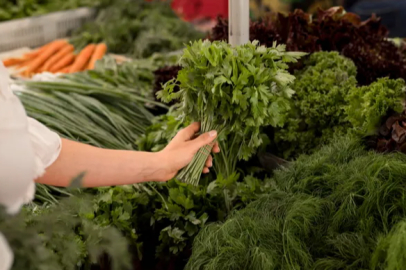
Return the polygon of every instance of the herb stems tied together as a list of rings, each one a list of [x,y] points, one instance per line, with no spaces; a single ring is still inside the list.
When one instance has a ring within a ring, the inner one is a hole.
[[[284,45],[275,44],[271,47],[260,46],[257,41],[240,46],[234,47],[225,42],[211,42],[206,40],[191,43],[185,50],[180,60],[181,69],[178,74],[177,78],[170,81],[165,84],[162,91],[158,92],[158,97],[167,103],[178,99],[180,103],[175,112],[184,121],[202,122],[201,132],[207,132],[214,129],[218,131],[218,139],[223,145],[222,151],[232,158],[220,166],[216,166],[216,173],[225,176],[235,167],[235,160],[244,159],[246,160],[253,155],[262,143],[261,135],[263,126],[283,126],[288,116],[290,100],[294,92],[290,87],[295,78],[287,71],[289,63],[296,63],[299,58],[306,54],[298,52],[286,52]],[[208,147],[199,151],[191,164],[178,175],[179,179],[187,183],[197,185],[210,149]]]
[[[206,162],[211,153],[213,145],[206,145],[205,147],[201,148],[198,152],[194,157],[192,161],[187,167],[180,171],[177,177],[178,179],[189,183],[196,186],[199,184],[200,177],[203,170]],[[203,118],[205,119],[201,122],[201,132],[204,133],[209,132],[215,130],[220,134],[222,130],[219,126],[214,126],[212,122],[208,121],[207,122],[207,118]]]

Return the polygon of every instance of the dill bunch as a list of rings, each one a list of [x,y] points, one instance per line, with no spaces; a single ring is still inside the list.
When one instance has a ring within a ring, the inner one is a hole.
[[[186,269],[227,269],[231,270],[244,269],[256,270],[283,269],[403,269],[406,257],[403,252],[406,241],[404,234],[406,226],[406,183],[406,156],[399,154],[384,155],[366,151],[359,140],[348,136],[340,139],[309,156],[303,156],[286,168],[277,171],[273,179],[275,185],[275,189],[249,205],[243,210],[235,212],[225,223],[208,225],[194,240],[193,253]]]

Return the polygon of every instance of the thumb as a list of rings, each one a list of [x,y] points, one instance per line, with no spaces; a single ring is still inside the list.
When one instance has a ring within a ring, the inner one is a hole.
[[[201,135],[195,139],[191,141],[189,141],[189,143],[193,149],[193,151],[197,152],[199,149],[211,143],[216,139],[217,135],[217,131],[211,131]]]

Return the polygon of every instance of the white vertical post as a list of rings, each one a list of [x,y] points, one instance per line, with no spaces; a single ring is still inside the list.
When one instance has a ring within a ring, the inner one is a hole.
[[[245,44],[249,42],[249,0],[229,0],[229,43],[234,46]]]

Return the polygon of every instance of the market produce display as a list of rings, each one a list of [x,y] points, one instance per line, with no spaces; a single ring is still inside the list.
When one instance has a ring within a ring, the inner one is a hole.
[[[191,165],[169,182],[79,190],[83,174],[75,178],[68,189],[37,185],[36,199],[17,216],[9,217],[0,210],[0,231],[7,239],[15,255],[13,270],[30,269],[138,269],[145,270],[212,269],[255,270],[286,269],[403,269],[405,238],[405,167],[406,121],[404,107],[406,97],[404,77],[406,54],[401,40],[386,40],[386,31],[376,17],[361,23],[357,17],[338,8],[320,12],[313,18],[300,10],[288,15],[273,15],[251,25],[251,43],[233,48],[224,41],[194,41],[202,36],[175,16],[167,3],[122,0],[103,3],[98,13],[98,18],[77,32],[68,42],[59,40],[25,56],[31,56],[32,62],[8,59],[33,70],[33,78],[14,81],[10,86],[22,102],[28,114],[66,138],[103,148],[160,152],[179,130],[193,121],[202,122],[202,132],[218,129],[221,152],[214,156],[214,169],[202,178],[199,166],[209,152],[201,150]],[[227,21],[221,20],[209,37],[214,40],[227,40]],[[138,57],[119,63],[111,56],[103,56],[108,46],[108,51]],[[69,60],[64,74],[40,73]],[[280,161],[270,165],[261,159],[271,155]],[[63,55],[77,54],[74,59],[62,61]],[[188,43],[183,53],[166,53],[181,48]]]
[[[201,132],[205,133],[216,129],[222,152],[221,166],[216,167],[217,173],[228,177],[235,170],[236,162],[240,159],[248,160],[262,143],[261,136],[261,127],[268,126],[278,127],[283,125],[286,121],[289,109],[289,100],[294,93],[290,87],[295,78],[286,71],[288,67],[287,63],[296,63],[299,58],[306,54],[298,52],[285,52],[285,46],[275,44],[271,47],[260,46],[255,41],[242,46],[233,47],[225,42],[198,41],[193,43],[186,48],[180,62],[182,69],[179,73],[177,79],[167,83],[162,91],[157,94],[164,101],[180,100],[181,105],[177,111],[182,118],[201,123]],[[197,186],[206,161],[212,148],[208,146],[198,152],[191,163],[178,174],[177,178]],[[179,86],[179,91],[174,93],[174,88]]]
[[[175,51],[182,48],[185,43],[204,37],[204,34],[194,29],[192,25],[179,19],[170,6],[169,2],[154,0],[155,1],[135,0],[131,1],[125,0],[117,0],[102,8],[98,13],[97,17],[94,21],[87,24],[77,31],[71,41],[77,48],[82,48],[89,44],[104,42],[112,53],[123,54],[133,57],[147,57],[156,52],[168,52]]]
[[[26,54],[21,58],[10,58],[3,61],[3,64],[7,67],[14,67],[18,70],[21,70],[20,75],[26,77],[30,77],[35,74],[44,72],[59,73],[73,73],[81,71],[94,69],[96,61],[102,59],[106,53],[107,49],[106,45],[103,43],[97,44],[90,44],[76,54],[74,53],[75,48],[65,40],[57,40],[45,45],[34,51]]]

